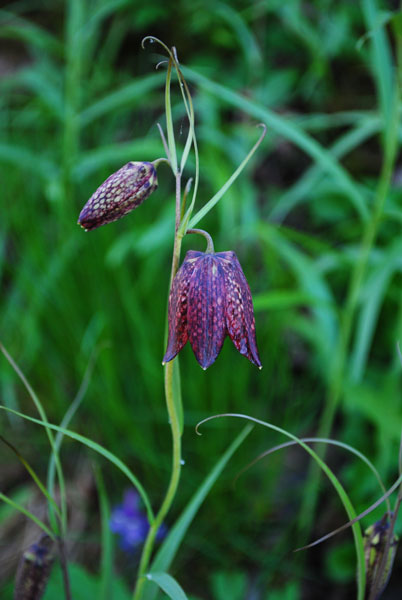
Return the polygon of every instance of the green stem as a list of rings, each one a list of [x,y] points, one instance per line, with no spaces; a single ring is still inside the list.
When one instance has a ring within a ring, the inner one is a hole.
[[[180,420],[174,396],[173,385],[174,359],[166,364],[164,367],[165,396],[172,436],[172,469],[168,488],[162,504],[154,520],[151,525],[146,539],[144,545],[139,566],[137,580],[133,595],[133,600],[140,600],[144,586],[146,582],[146,573],[148,569],[157,533],[161,525],[173,502],[177,489],[180,477],[181,467],[181,433]],[[182,239],[182,235],[178,233],[180,221],[181,199],[181,174],[176,172],[176,216],[175,233],[170,283],[169,290],[171,285],[179,264]]]
[[[198,234],[202,236],[206,239],[207,243],[206,253],[214,253],[214,246],[212,238],[209,233],[204,230],[198,229],[189,229],[185,232],[188,234]]]
[[[352,271],[349,283],[348,291],[332,370],[330,376],[327,400],[320,423],[317,437],[329,437],[343,390],[348,356],[348,350],[351,339],[354,319],[359,299],[360,291],[365,275],[369,257],[376,240],[385,202],[390,186],[397,150],[398,115],[397,102],[395,102],[393,116],[393,127],[390,127],[390,136],[386,143],[384,160],[377,189],[375,201],[371,217],[367,223],[361,243],[361,251]],[[300,519],[304,531],[308,536],[311,530],[317,501],[319,472],[313,465],[310,471],[306,486]],[[325,446],[319,456],[324,459],[326,450]]]

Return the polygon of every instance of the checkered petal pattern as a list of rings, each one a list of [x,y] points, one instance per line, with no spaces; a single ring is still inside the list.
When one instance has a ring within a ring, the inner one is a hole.
[[[169,301],[169,330],[168,345],[163,361],[165,363],[173,359],[189,340],[195,356],[201,366],[204,370],[214,363],[223,345],[225,337],[229,335],[238,351],[256,365],[261,367],[256,341],[253,307],[250,289],[239,262],[234,252],[206,253],[189,250],[173,281]]]
[[[78,223],[87,231],[95,229],[103,225],[116,221],[139,206],[157,187],[157,177],[156,170],[153,164],[148,162],[129,162],[116,172],[109,176],[94,193],[85,205],[79,216]]]

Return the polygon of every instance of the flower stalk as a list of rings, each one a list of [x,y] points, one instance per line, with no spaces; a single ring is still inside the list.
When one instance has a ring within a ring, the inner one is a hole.
[[[149,37],[143,40],[143,45],[147,39],[159,43],[168,55],[168,61],[165,92],[166,138],[162,128],[158,125],[166,155],[151,162],[130,162],[114,173],[96,190],[81,212],[78,223],[87,231],[115,221],[139,206],[157,187],[156,169],[161,162],[167,162],[175,177],[175,227],[169,288],[170,292],[168,315],[169,333],[168,347],[164,359],[164,390],[172,438],[172,461],[171,474],[166,493],[160,508],[155,517],[149,519],[149,528],[142,551],[132,600],[141,600],[146,582],[157,534],[175,498],[181,471],[181,440],[183,424],[180,386],[178,382],[178,364],[177,353],[189,339],[197,359],[204,370],[215,361],[227,334],[231,338],[238,351],[261,369],[255,337],[255,327],[251,292],[235,253],[231,251],[215,253],[212,238],[206,231],[189,227],[197,193],[199,176],[199,158],[194,126],[194,110],[190,91],[181,72],[175,48],[170,49],[157,38]],[[182,154],[178,160],[171,105],[171,81],[173,68],[176,73],[189,124],[189,130]],[[198,222],[219,200],[245,167],[264,137],[267,128],[263,125],[263,134],[229,180],[192,220]],[[183,238],[187,233],[203,235],[207,242],[206,253],[189,251],[179,272],[180,253]],[[193,179],[187,182],[182,195],[182,173],[192,148],[195,156],[195,175],[191,202],[186,210],[186,203]],[[182,306],[176,305],[175,299],[182,283],[187,284],[192,295],[188,302],[189,314],[185,314],[187,296],[181,295]],[[182,273],[194,271],[196,276],[190,281],[183,281]],[[172,323],[178,325],[179,338]],[[192,302],[192,296],[198,295],[197,302]]]
[[[174,395],[174,387],[173,383],[174,375],[174,360],[164,365],[164,383],[165,397],[172,438],[172,467],[170,479],[167,491],[161,506],[150,528],[143,547],[137,576],[137,580],[133,595],[133,600],[140,600],[146,580],[145,578],[149,565],[157,533],[174,500],[180,478],[181,468],[181,432],[180,417],[178,409],[178,404]],[[180,222],[181,202],[181,173],[176,171],[176,216],[175,233],[172,258],[171,274],[169,290],[178,268],[180,257],[182,238],[178,231]]]

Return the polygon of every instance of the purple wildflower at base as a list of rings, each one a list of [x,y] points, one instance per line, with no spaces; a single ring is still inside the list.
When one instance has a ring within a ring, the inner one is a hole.
[[[134,552],[145,540],[149,530],[149,524],[145,515],[140,508],[140,497],[134,489],[130,489],[125,492],[122,504],[115,507],[112,511],[109,525],[112,532],[117,534],[120,538],[120,546],[124,552]],[[162,524],[157,535],[157,539],[161,539],[166,533],[166,527]]]
[[[173,281],[170,294],[168,314],[169,326],[168,344],[163,363],[170,361],[175,357],[189,340],[196,358],[203,369],[208,368],[216,359],[223,345],[224,339],[228,335],[239,352],[260,368],[261,364],[256,343],[255,324],[251,292],[237,257],[233,251],[215,253],[188,251],[184,260]]]

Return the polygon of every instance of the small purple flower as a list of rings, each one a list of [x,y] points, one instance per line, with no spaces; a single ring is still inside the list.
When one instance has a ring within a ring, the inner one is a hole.
[[[127,552],[133,552],[139,545],[143,543],[148,533],[149,525],[147,518],[140,508],[140,499],[138,494],[134,489],[130,489],[125,492],[122,504],[115,507],[112,511],[109,525],[112,532],[120,535],[120,545],[123,550]],[[159,539],[164,536],[166,532],[166,528],[162,525],[159,530],[156,538]]]
[[[140,205],[157,187],[157,176],[155,166],[149,162],[129,162],[116,172],[109,176],[94,193],[85,205],[79,216],[78,223],[87,231],[94,229],[117,220]]]
[[[208,368],[216,359],[223,345],[225,337],[229,335],[237,350],[254,364],[261,368],[261,364],[256,343],[254,314],[251,292],[235,252],[230,251],[217,253],[209,252],[188,251],[184,260],[173,281],[169,299],[168,319],[169,323],[169,333],[167,350],[163,359],[164,363],[172,360],[189,340],[196,358],[203,369]]]

